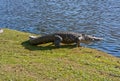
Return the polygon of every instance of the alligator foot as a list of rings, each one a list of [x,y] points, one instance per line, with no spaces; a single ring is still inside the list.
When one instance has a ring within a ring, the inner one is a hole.
[[[79,44],[81,43],[76,43],[75,46],[78,47],[83,47]]]

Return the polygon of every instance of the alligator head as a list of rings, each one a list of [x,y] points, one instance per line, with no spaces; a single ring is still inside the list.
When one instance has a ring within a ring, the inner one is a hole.
[[[89,44],[89,43],[97,41],[100,41],[104,38],[101,38],[89,35],[83,34],[79,37],[79,40],[83,43]]]

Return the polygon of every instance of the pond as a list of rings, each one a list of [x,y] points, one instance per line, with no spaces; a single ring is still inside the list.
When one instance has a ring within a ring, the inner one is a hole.
[[[0,0],[0,27],[3,28],[8,28],[17,30],[22,31],[34,33],[39,34],[46,34],[58,31],[71,31],[83,33],[93,35],[100,37],[103,37],[104,39],[103,41],[86,45],[83,44],[83,46],[97,49],[106,52],[115,56],[119,56],[120,58],[120,0]]]

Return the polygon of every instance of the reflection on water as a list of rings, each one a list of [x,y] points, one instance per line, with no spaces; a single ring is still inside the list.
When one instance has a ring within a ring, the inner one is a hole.
[[[84,46],[95,48],[109,53],[116,56],[120,56],[120,31],[119,33],[120,27],[120,9],[119,4],[120,6],[120,0],[64,0],[66,1],[60,0],[0,0],[0,27],[2,27],[20,30],[34,33],[41,34],[51,33],[57,31],[71,31],[89,34],[102,37],[104,38],[104,41],[96,43],[94,43],[90,45],[86,45]]]

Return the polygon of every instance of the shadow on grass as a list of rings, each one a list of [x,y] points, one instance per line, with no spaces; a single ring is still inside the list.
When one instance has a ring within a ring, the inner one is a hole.
[[[54,45],[50,44],[46,46],[42,45],[44,44],[40,45],[32,45],[28,42],[30,41],[25,41],[20,44],[23,45],[26,49],[34,51],[35,50],[49,50],[54,49],[58,49],[60,48],[56,48]],[[60,49],[61,48],[64,48],[71,49],[75,47],[75,45],[61,45]]]

